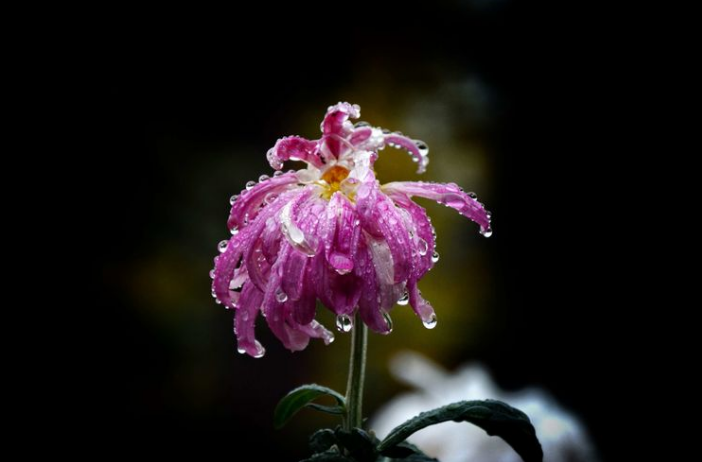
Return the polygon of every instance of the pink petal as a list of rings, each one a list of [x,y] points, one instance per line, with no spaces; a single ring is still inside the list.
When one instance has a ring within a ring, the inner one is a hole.
[[[299,161],[303,161],[318,168],[323,166],[322,160],[318,154],[318,142],[309,140],[296,136],[290,136],[278,140],[273,148],[268,151],[267,158],[272,168],[280,171],[283,167],[283,162],[288,160]]]
[[[329,107],[328,111],[321,125],[323,136],[322,142],[333,157],[337,158],[349,147],[344,142],[353,130],[353,124],[347,119],[352,118],[358,118],[360,115],[360,107],[356,105],[352,105],[348,103],[338,103],[337,105]]]
[[[393,282],[397,283],[406,281],[409,276],[411,268],[411,251],[409,234],[404,225],[402,217],[397,210],[393,202],[384,194],[380,190],[371,172],[357,191],[357,208],[364,229],[374,237],[383,238],[389,246],[394,269]]]
[[[261,357],[265,351],[255,338],[254,326],[263,297],[263,293],[257,289],[250,283],[246,283],[243,288],[236,313],[235,320],[235,334],[238,340],[238,347],[240,352],[244,352],[254,357]]]
[[[394,198],[400,193],[408,197],[418,196],[434,200],[458,211],[461,215],[465,216],[480,225],[481,229],[481,233],[487,236],[491,235],[490,219],[489,214],[485,209],[483,205],[470,195],[462,191],[461,188],[453,183],[444,184],[440,183],[416,182],[392,182],[382,186],[382,191]]]
[[[385,136],[385,143],[391,146],[404,149],[410,153],[413,159],[418,165],[417,173],[424,173],[429,162],[428,153],[428,149],[422,141],[414,140],[399,134],[393,133]],[[423,149],[419,149],[420,145]]]
[[[363,238],[356,253],[355,266],[355,274],[361,283],[361,294],[358,303],[359,314],[363,322],[371,329],[376,332],[383,333],[388,333],[390,329],[384,317],[379,304],[378,285],[376,273],[371,254]]]
[[[431,224],[424,208],[420,206],[404,195],[397,194],[392,196],[393,200],[405,213],[403,216],[407,229],[412,231],[413,262],[411,278],[418,281],[434,265],[432,257],[435,251],[435,245],[434,230]]]
[[[432,327],[436,322],[436,317],[434,309],[427,301],[423,299],[417,287],[416,281],[410,281],[407,286],[409,294],[409,302],[415,312],[421,319],[425,326]]]
[[[272,196],[276,196],[295,186],[298,182],[297,176],[295,172],[283,174],[258,183],[249,190],[242,191],[238,198],[233,203],[227,225],[230,230],[233,228],[241,229],[248,224],[252,222],[260,211],[265,199],[271,200]]]

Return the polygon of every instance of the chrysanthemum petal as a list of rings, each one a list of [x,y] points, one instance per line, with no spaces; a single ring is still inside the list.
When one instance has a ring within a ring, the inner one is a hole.
[[[403,135],[393,133],[385,136],[384,142],[388,145],[403,149],[409,152],[413,159],[418,165],[417,173],[424,173],[429,162],[428,153],[428,149],[424,143],[420,141],[413,140]],[[421,145],[423,149],[419,149]]]
[[[265,204],[273,201],[275,197],[296,185],[298,181],[297,174],[294,172],[281,175],[277,177],[273,177],[256,184],[250,189],[245,189],[233,203],[227,225],[230,230],[234,228],[240,229],[252,222]]]
[[[361,283],[361,294],[358,303],[358,312],[363,322],[371,329],[376,332],[383,333],[387,333],[390,329],[381,310],[380,303],[380,296],[378,290],[378,280],[371,252],[366,244],[364,239],[362,239],[357,252],[355,262],[355,274]]]
[[[318,142],[309,140],[296,136],[290,136],[278,140],[274,146],[267,152],[267,158],[272,168],[280,171],[283,167],[283,162],[288,160],[299,161],[303,161],[318,168],[322,167],[323,163],[318,153]]]
[[[263,293],[250,283],[246,283],[243,288],[236,313],[235,318],[235,334],[238,340],[238,347],[240,352],[244,352],[254,357],[260,357],[263,353],[261,345],[256,341],[254,329],[255,321],[258,315],[260,305],[263,299]]]
[[[352,118],[358,118],[360,115],[360,107],[357,105],[352,105],[348,103],[340,103],[330,107],[321,125],[323,136],[321,143],[327,148],[326,151],[335,158],[341,157],[342,152],[347,150],[350,143],[345,139],[350,135],[353,130],[353,124],[347,119]],[[324,155],[325,150],[322,151]]]
[[[454,209],[458,211],[461,215],[465,216],[478,224],[481,228],[481,232],[488,233],[490,229],[490,221],[489,214],[485,209],[482,203],[478,202],[474,197],[462,191],[462,189],[453,183],[444,184],[442,183],[418,182],[392,182],[382,186],[382,191],[392,197],[399,193],[411,197],[415,196],[431,199]]]

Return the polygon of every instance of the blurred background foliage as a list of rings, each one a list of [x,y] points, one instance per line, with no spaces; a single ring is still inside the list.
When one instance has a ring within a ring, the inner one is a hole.
[[[344,392],[350,336],[339,333],[331,347],[315,341],[304,352],[286,352],[259,319],[257,332],[268,353],[263,360],[237,355],[231,315],[211,300],[209,274],[218,241],[227,237],[228,198],[261,174],[272,174],[264,153],[283,135],[317,138],[321,119],[328,105],[345,100],[362,106],[362,120],[424,140],[430,146],[430,165],[422,180],[454,182],[477,194],[493,213],[494,236],[487,240],[478,234],[477,226],[444,207],[420,199],[436,226],[441,260],[419,285],[438,313],[438,328],[427,331],[407,306],[393,309],[394,332],[388,336],[371,335],[365,408],[367,415],[403,388],[388,376],[388,359],[400,349],[416,349],[449,369],[468,360],[484,361],[502,387],[514,389],[534,384],[546,387],[565,405],[581,414],[599,444],[597,425],[604,421],[591,406],[595,395],[605,387],[597,377],[589,333],[600,325],[584,313],[594,299],[580,288],[586,281],[574,262],[585,254],[580,217],[551,207],[555,195],[567,190],[568,177],[559,159],[567,145],[566,122],[553,108],[571,90],[548,74],[556,65],[541,62],[521,41],[520,11],[509,1],[440,2],[412,12],[410,22],[390,21],[386,30],[369,31],[350,20],[338,24],[291,21],[281,39],[267,35],[276,25],[245,32],[234,27],[249,17],[233,17],[230,29],[178,21],[139,46],[124,47],[118,35],[105,51],[104,83],[95,94],[105,123],[98,154],[108,162],[98,185],[111,210],[108,228],[117,238],[103,251],[100,278],[105,294],[101,308],[110,316],[101,333],[109,346],[95,353],[95,363],[108,364],[108,381],[118,390],[112,403],[112,423],[136,439],[153,431],[187,440],[203,439],[215,447],[260,442],[261,460],[297,460],[306,454],[306,437],[314,428],[335,423],[333,418],[304,411],[286,430],[273,432],[271,418],[274,405],[287,391],[303,383],[317,382]],[[387,147],[376,166],[380,182],[421,179],[407,154]],[[374,9],[374,18],[392,17],[392,5]],[[320,309],[320,321],[333,327],[333,316]],[[559,240],[549,239],[557,227]]]

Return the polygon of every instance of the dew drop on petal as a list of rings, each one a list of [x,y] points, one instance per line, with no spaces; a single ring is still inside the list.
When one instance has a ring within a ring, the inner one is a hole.
[[[370,127],[370,123],[364,121],[360,121],[355,124],[354,123],[354,128]]]
[[[491,226],[486,229],[482,229],[481,227],[480,234],[483,236],[487,238],[491,237],[493,233]]]
[[[283,303],[287,301],[288,300],[288,296],[281,288],[277,288],[275,293],[276,299],[279,303]]]
[[[248,181],[246,184],[246,188],[247,190],[251,190],[257,183],[256,182],[252,180],[253,181]]]
[[[436,327],[437,323],[437,318],[435,313],[432,313],[429,317],[428,319],[422,321],[425,328],[430,329],[432,329]]]
[[[432,256],[432,261],[433,263],[437,263],[438,262],[440,257],[439,253],[435,251]]]
[[[422,156],[427,156],[429,151],[429,149],[427,145],[424,141],[420,140],[415,140],[415,144],[417,148]]]
[[[235,201],[237,200],[239,196],[235,194],[230,197],[230,205],[234,205]]]
[[[467,194],[470,198],[475,199],[477,199],[478,196],[477,195],[475,192],[468,192]]]
[[[246,350],[240,346],[238,347],[237,348],[237,352],[242,355],[246,353]]]
[[[278,177],[282,175],[283,173],[282,171],[278,170],[276,171],[275,171],[273,175],[275,176],[273,177]]]
[[[215,298],[215,303],[219,305],[222,303],[218,298]]]
[[[345,314],[337,315],[336,322],[336,326],[338,331],[345,332],[350,332],[353,327],[353,321],[349,316]]]
[[[231,228],[230,231],[231,234],[234,235],[238,234],[239,230],[238,227],[235,226]]]
[[[409,302],[409,294],[406,288],[403,294],[400,299],[397,300],[397,304],[402,306],[406,306]]]
[[[211,279],[214,279],[215,277],[215,271],[213,268],[211,271],[210,269],[209,275]]]
[[[428,250],[428,243],[422,238],[420,238],[418,242],[418,248],[420,256],[425,256]]]
[[[388,334],[392,332],[393,328],[393,324],[392,320],[390,316],[386,311],[382,310],[382,314],[387,326],[387,331],[383,334]]]
[[[255,342],[255,346],[256,350],[253,356],[255,358],[261,358],[265,355],[266,351],[265,349],[257,339]]]
[[[269,175],[263,174],[259,177],[259,182],[263,182],[269,179],[271,177],[267,176]]]
[[[218,250],[221,254],[222,253],[227,250],[228,242],[227,240],[223,240],[219,242],[218,246]]]

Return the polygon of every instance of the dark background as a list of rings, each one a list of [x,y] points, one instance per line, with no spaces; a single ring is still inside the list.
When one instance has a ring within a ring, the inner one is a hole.
[[[501,386],[512,391],[531,385],[545,386],[562,405],[581,416],[603,457],[613,447],[601,397],[623,389],[601,372],[621,359],[605,354],[611,341],[612,302],[605,298],[612,269],[591,270],[604,265],[598,248],[604,233],[594,214],[603,206],[589,175],[598,173],[590,164],[595,137],[596,113],[586,103],[595,89],[587,83],[586,70],[573,68],[565,50],[534,36],[543,21],[526,21],[526,13],[510,2],[439,2],[401,18],[392,6],[353,9],[345,15],[283,19],[288,12],[276,9],[278,19],[269,23],[253,12],[232,16],[230,24],[184,19],[171,24],[165,15],[137,28],[147,38],[135,42],[128,28],[117,32],[102,50],[93,98],[100,109],[97,153],[106,165],[97,180],[98,196],[110,209],[109,219],[101,228],[112,236],[101,252],[101,312],[108,317],[99,333],[101,348],[88,352],[95,368],[105,372],[104,385],[113,391],[101,436],[116,437],[120,448],[174,449],[197,442],[206,450],[256,444],[262,460],[297,460],[305,455],[304,433],[331,421],[305,414],[293,430],[273,431],[270,416],[281,394],[302,383],[320,379],[342,389],[346,370],[345,336],[326,349],[316,345],[295,356],[283,351],[264,327],[258,332],[269,353],[258,361],[236,355],[229,316],[210,300],[207,274],[218,241],[226,237],[227,200],[249,180],[269,171],[264,154],[279,136],[294,134],[314,138],[325,107],[342,99],[361,104],[365,120],[413,135],[401,125],[403,115],[454,82],[477,81],[489,96],[488,115],[481,119],[474,105],[456,111],[456,117],[474,116],[459,137],[477,142],[480,153],[464,161],[482,165],[485,200],[494,214],[495,235],[487,241],[470,236],[461,242],[480,254],[470,265],[485,266],[485,288],[480,299],[470,302],[477,313],[476,340],[446,343],[433,350],[431,334],[423,332],[423,344],[402,345],[408,339],[394,331],[396,346],[379,348],[376,367],[382,383],[369,388],[368,413],[400,389],[382,369],[393,350],[412,346],[450,369],[471,359],[486,363]],[[442,262],[454,242],[438,229]],[[432,147],[440,136],[425,132],[421,136]],[[444,208],[428,208],[432,214],[445,214]],[[434,177],[434,181],[454,181],[450,176]],[[433,300],[441,323],[442,308]],[[431,150],[432,163],[442,154]],[[326,373],[320,365],[337,368]]]

